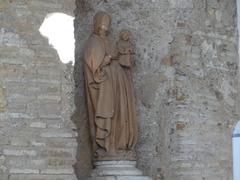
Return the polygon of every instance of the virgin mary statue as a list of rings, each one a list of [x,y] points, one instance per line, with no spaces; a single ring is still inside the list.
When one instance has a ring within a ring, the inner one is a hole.
[[[87,101],[88,115],[89,118],[90,132],[94,154],[96,159],[104,159],[108,160],[119,159],[128,159],[134,157],[128,153],[134,152],[133,151],[137,141],[137,127],[136,112],[131,71],[131,67],[120,65],[117,51],[115,47],[109,40],[107,36],[107,32],[111,23],[111,19],[110,15],[104,12],[98,12],[94,18],[94,29],[86,43],[84,53],[84,72]]]

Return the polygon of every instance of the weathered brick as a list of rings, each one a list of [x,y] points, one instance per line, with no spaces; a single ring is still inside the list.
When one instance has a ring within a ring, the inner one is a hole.
[[[127,176],[123,176],[121,177],[117,177],[116,180],[138,180],[140,178],[143,180],[151,180],[151,178],[147,177],[139,177]]]
[[[64,83],[65,65],[61,64],[57,52],[49,43],[47,39],[40,34],[39,27],[48,13],[53,12],[63,11],[69,14],[73,14],[73,9],[67,9],[70,7],[75,7],[74,1],[63,1],[53,0],[43,3],[39,0],[30,1],[20,0],[2,0],[0,4],[0,93],[0,155],[0,179],[19,180],[76,180],[73,171],[67,170],[72,168],[71,162],[75,160],[76,152],[72,147],[76,148],[76,144],[72,143],[75,134],[71,132],[71,128],[67,126],[67,121],[70,121],[71,112],[65,110],[63,113],[62,109],[70,109],[69,105],[61,103],[62,99],[65,94],[62,90],[69,86],[71,91],[71,85]],[[44,155],[44,151],[53,148],[47,143],[49,139],[59,139],[61,142],[61,138],[70,140],[58,150],[53,150],[48,153],[58,160],[48,162],[48,156]],[[40,169],[47,169],[48,166],[52,168],[58,166],[65,170],[70,175],[48,175],[40,174]],[[59,134],[55,133],[51,134],[52,129],[60,129]],[[68,72],[71,77],[72,73]],[[50,130],[42,131],[49,128]],[[53,124],[58,121],[58,124]]]
[[[66,164],[66,161],[63,159],[49,159],[48,161],[48,165],[51,166],[62,166]]]
[[[9,172],[12,174],[39,174],[40,171],[36,169],[21,169],[11,168]]]
[[[75,160],[60,158],[51,158],[51,156],[48,160],[48,164],[47,162],[49,168],[62,168],[69,167],[75,164],[76,161]]]
[[[52,121],[48,122],[47,127],[51,129],[59,129],[64,127],[64,125],[61,121],[60,123],[59,120],[50,120]]]
[[[0,165],[4,164],[4,163],[6,159],[6,157],[2,155],[0,155]]]
[[[14,31],[11,30],[13,29],[0,28],[0,37],[1,35],[0,41],[0,45],[12,46],[21,47],[25,47],[26,45],[26,41],[19,36],[19,34],[18,34]]]
[[[32,122],[30,125],[31,128],[46,128],[46,123],[40,122]]]
[[[41,173],[46,174],[64,174],[62,175],[66,174],[65,175],[69,174],[73,174],[74,173],[73,168],[69,169],[50,169],[42,170]]]
[[[22,113],[9,113],[9,117],[11,118],[15,118],[22,119],[20,118],[29,119],[33,119],[37,117],[35,116],[30,114]]]
[[[45,137],[60,138],[70,138],[77,137],[77,133],[75,132],[65,132],[61,130],[54,129],[50,129],[52,130],[49,130],[46,132],[41,133],[40,135],[41,137]]]
[[[37,155],[37,151],[35,150],[24,150],[10,149],[3,149],[3,153],[4,155],[15,156],[25,156],[23,155],[30,156],[35,156]]]
[[[7,105],[6,96],[6,92],[5,88],[4,88],[0,86],[0,113],[5,111],[5,109]]]
[[[7,1],[6,0],[2,0],[0,3],[0,13],[1,11],[1,10],[5,9],[7,6]]]
[[[73,138],[75,139],[71,139],[67,138],[65,139],[59,138],[55,138],[53,139],[48,139],[46,142],[46,143],[48,147],[59,148],[67,148],[71,147],[74,148],[74,147],[76,148],[78,146],[77,139]]]
[[[77,180],[77,178],[73,175],[45,175],[43,174],[39,175],[33,174],[25,175],[20,174],[16,175],[11,175],[9,176],[9,180]]]
[[[15,169],[23,169],[21,168],[28,169],[33,169],[31,168],[38,169],[42,169],[46,167],[47,165],[47,160],[42,158],[40,159],[36,158],[35,160],[33,157],[27,157],[29,158],[16,156],[14,157],[8,157],[8,160],[6,164],[11,167]]]
[[[36,140],[32,140],[31,143],[32,146],[43,147],[47,145],[45,144],[47,143]]]
[[[29,142],[27,136],[24,140],[24,137],[18,138],[20,137],[15,137],[11,138],[10,142],[11,140],[11,145],[14,146],[20,146],[24,147],[29,146],[30,143]]]
[[[7,137],[1,137],[0,145],[9,145],[10,143],[10,139]],[[3,124],[1,121],[0,123]],[[1,125],[0,128],[2,128]]]
[[[54,149],[46,149],[42,151],[41,155],[44,157],[61,157],[70,158],[74,156],[75,152],[75,150],[69,148],[67,149],[62,149],[56,148]]]
[[[62,8],[62,4],[57,4],[53,2],[50,1],[45,3],[46,4],[42,4],[42,1],[40,0],[36,0],[29,2],[29,6],[36,8],[40,9],[38,8],[41,7],[45,9],[60,9]]]
[[[43,95],[39,95],[37,98],[37,99],[42,100],[49,100],[59,102],[61,100],[61,96],[59,95],[49,95],[45,94]]]

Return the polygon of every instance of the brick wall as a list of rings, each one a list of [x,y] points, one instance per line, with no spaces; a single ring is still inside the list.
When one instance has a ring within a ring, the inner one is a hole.
[[[71,120],[73,108],[71,101],[73,82],[71,77],[73,66],[62,64],[55,49],[50,46],[47,39],[39,33],[39,28],[43,22],[48,13],[60,12],[72,15],[75,7],[75,0],[50,0],[46,1],[36,0],[1,0],[0,3],[0,179],[5,180],[34,180],[32,179],[51,180],[62,179],[71,180],[76,179],[72,165],[76,163],[76,154],[77,144],[76,140],[77,132],[75,131],[76,127]]]

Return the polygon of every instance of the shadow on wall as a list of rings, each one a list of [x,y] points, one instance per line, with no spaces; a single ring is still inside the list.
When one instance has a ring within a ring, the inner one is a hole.
[[[47,37],[51,45],[55,48],[58,53],[61,62],[65,64],[73,62],[74,64],[73,76],[74,80],[74,99],[75,109],[71,117],[71,119],[76,126],[78,131],[78,145],[76,158],[77,160],[73,167],[76,175],[78,179],[85,179],[89,174],[92,168],[91,157],[91,151],[89,137],[89,130],[86,111],[84,93],[84,83],[82,67],[82,57],[74,56],[75,43],[74,32],[74,17],[68,15],[63,13],[52,13],[47,15],[39,30],[43,36]],[[76,59],[76,61],[73,60]]]
[[[82,58],[83,60],[82,53],[82,48],[79,52],[79,50],[75,50],[75,62],[73,75],[74,77],[75,86],[74,99],[75,107],[75,111],[72,116],[72,120],[76,125],[78,129],[78,145],[77,162],[74,166],[75,170],[75,172],[79,180],[86,179],[86,178],[89,174],[92,168],[92,164],[91,160],[92,154],[90,143],[89,128],[86,110],[85,102],[84,81],[83,75]],[[78,53],[82,54],[80,56],[76,55],[78,51]]]

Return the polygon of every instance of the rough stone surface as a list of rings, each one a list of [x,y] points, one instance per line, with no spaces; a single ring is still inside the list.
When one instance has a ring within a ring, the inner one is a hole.
[[[39,28],[48,13],[61,12],[72,15],[75,8],[75,0],[0,0],[0,180],[75,180],[77,175],[78,179],[83,180],[91,173],[91,156],[89,144],[88,127],[83,87],[82,64],[82,53],[83,45],[89,34],[93,15],[99,10],[105,10],[113,15],[112,37],[116,37],[121,28],[127,28],[131,30],[133,35],[132,40],[136,51],[134,57],[134,82],[137,100],[139,127],[139,142],[137,147],[138,157],[138,168],[155,180],[232,180],[231,141],[231,132],[236,120],[239,116],[239,64],[237,52],[236,9],[235,0],[76,0],[75,21],[76,55],[76,66],[61,63],[55,50],[49,45],[48,40],[39,33]],[[75,141],[78,132],[78,142]],[[116,180],[109,176],[109,180]],[[75,85],[72,75],[74,75]]]
[[[73,82],[72,77],[73,66],[70,64],[62,64],[55,49],[49,45],[48,40],[40,34],[39,29],[48,13],[61,12],[73,16],[73,12],[75,8],[75,0],[51,0],[47,1],[35,0],[1,0],[0,3],[0,110],[0,180],[75,180],[76,178],[72,165],[76,163],[76,157],[77,140],[76,127],[71,120],[71,116],[73,112],[72,93]]]
[[[216,0],[114,0],[78,0],[77,5],[75,25],[76,47],[76,64],[75,71],[78,76],[75,75],[76,89],[81,98],[83,85],[82,80],[82,51],[84,43],[92,29],[92,17],[98,10],[104,10],[112,14],[113,22],[110,36],[116,37],[121,28],[131,29],[133,44],[136,50],[134,60],[135,66],[133,70],[135,88],[137,99],[139,126],[139,142],[137,147],[139,168],[147,175],[156,180],[217,180],[221,179],[228,180],[232,179],[231,142],[232,128],[239,115],[238,55],[237,50],[236,4],[235,0],[222,1]],[[86,124],[84,108],[80,108],[84,117],[81,121]]]

